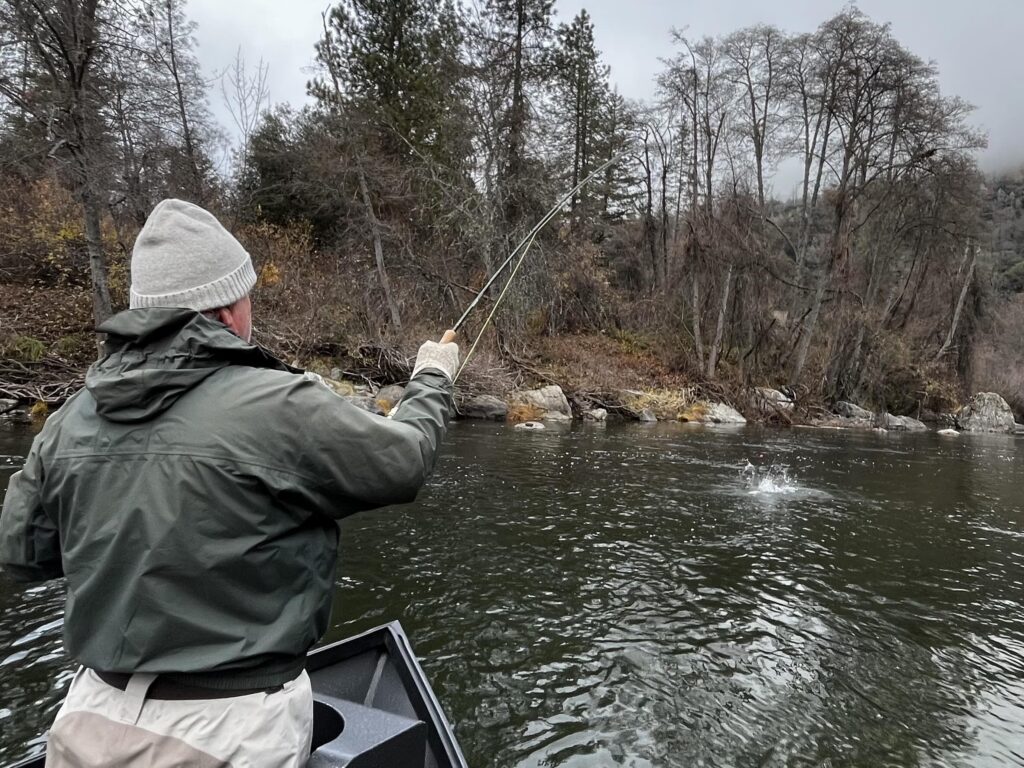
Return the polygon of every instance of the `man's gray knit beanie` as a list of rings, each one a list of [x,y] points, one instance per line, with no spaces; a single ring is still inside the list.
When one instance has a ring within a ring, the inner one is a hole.
[[[175,199],[166,199],[155,207],[139,234],[134,245],[131,264],[130,308],[181,307],[202,311],[229,306],[249,294],[257,280],[250,256],[236,239],[207,211],[193,204]]]

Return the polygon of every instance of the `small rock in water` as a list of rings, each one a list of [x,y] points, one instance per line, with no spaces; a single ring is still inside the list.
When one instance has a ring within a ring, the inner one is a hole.
[[[957,436],[960,434],[957,430],[950,428],[942,429],[938,431],[938,435],[951,436]]]
[[[545,425],[539,422],[532,421],[528,421],[515,425],[515,429],[531,431],[540,430],[545,430]]]
[[[653,412],[649,409],[645,409],[639,413],[639,421],[645,423],[653,423],[657,422],[657,418]]]

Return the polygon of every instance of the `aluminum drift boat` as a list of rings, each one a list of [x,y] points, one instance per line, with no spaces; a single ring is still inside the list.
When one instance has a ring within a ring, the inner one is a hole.
[[[397,621],[313,651],[307,657],[306,668],[311,678],[314,700],[313,750],[307,768],[468,768],[452,730],[413,653],[408,638]],[[13,765],[8,768],[44,768],[44,756],[38,756]]]

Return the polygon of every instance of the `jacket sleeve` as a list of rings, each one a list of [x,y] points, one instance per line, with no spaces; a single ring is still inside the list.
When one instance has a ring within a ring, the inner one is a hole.
[[[41,441],[37,438],[23,469],[11,477],[0,517],[0,563],[17,581],[40,581],[63,576],[60,542],[58,528],[42,508],[41,489],[44,471],[38,448]]]
[[[312,500],[329,517],[340,518],[357,511],[413,500],[433,469],[453,410],[452,385],[445,375],[425,369],[411,380],[397,410],[390,419],[372,414],[349,403],[321,384],[309,382],[316,389],[314,413],[308,414],[309,432],[304,436],[307,446],[305,459],[321,481]]]

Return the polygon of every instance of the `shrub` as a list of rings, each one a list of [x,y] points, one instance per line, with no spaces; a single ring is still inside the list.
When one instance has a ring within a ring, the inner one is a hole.
[[[0,350],[3,357],[23,363],[37,363],[45,356],[47,348],[45,343],[36,338],[20,335],[15,335],[6,342]]]

